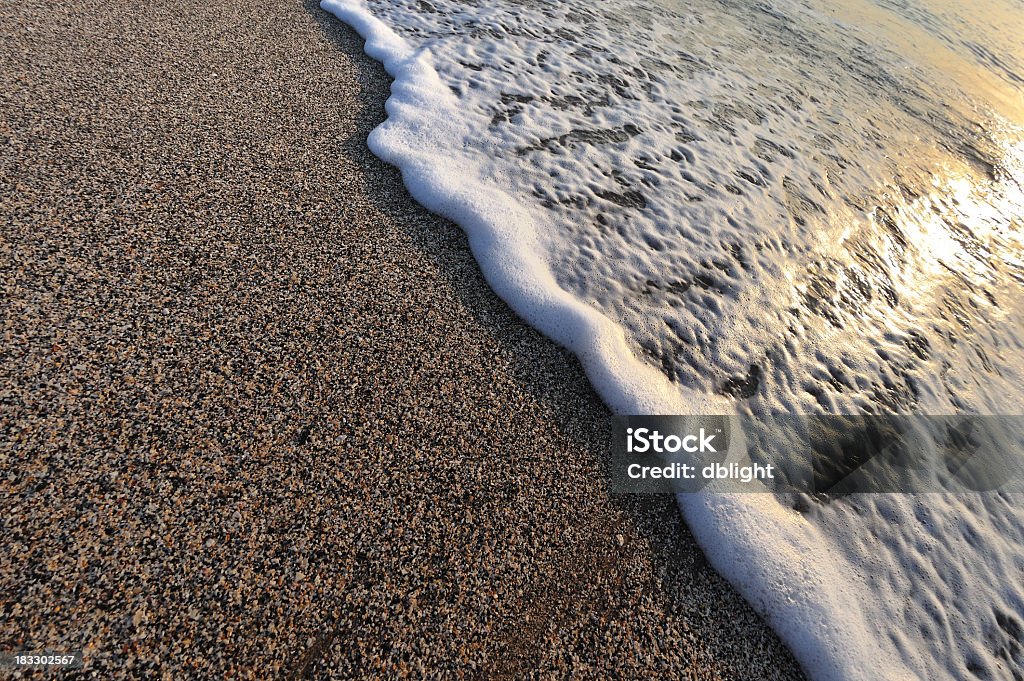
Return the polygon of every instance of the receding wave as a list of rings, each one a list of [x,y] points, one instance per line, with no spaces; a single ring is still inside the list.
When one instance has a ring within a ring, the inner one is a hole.
[[[366,36],[368,53],[384,62],[395,81],[387,119],[370,137],[372,151],[400,168],[414,198],[462,225],[491,285],[528,321],[578,354],[601,395],[620,413],[745,412],[770,414],[1019,413],[1022,405],[1024,248],[1024,95],[1020,49],[1007,26],[1024,28],[1024,8],[994,0],[967,8],[944,2],[742,2],[731,0],[554,1],[324,0],[324,6]],[[764,613],[810,673],[819,678],[897,678],[1020,679],[1024,663],[1024,509],[1014,492],[980,495],[855,495],[832,502],[704,494],[679,497],[684,513],[715,565]]]

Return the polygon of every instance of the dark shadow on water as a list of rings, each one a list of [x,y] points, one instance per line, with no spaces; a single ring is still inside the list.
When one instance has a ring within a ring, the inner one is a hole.
[[[595,534],[592,545],[577,548],[580,555],[563,555],[565,566],[576,574],[524,597],[538,600],[537,616],[545,625],[551,620],[600,622],[630,619],[629,605],[639,603],[639,591],[655,593],[666,622],[682,622],[686,631],[662,632],[665,640],[654,642],[654,648],[684,640],[694,641],[711,650],[710,659],[693,659],[693,666],[736,677],[746,674],[746,668],[734,669],[729,660],[782,660],[757,678],[790,679],[803,677],[789,653],[747,604],[709,566],[684,523],[673,498],[667,495],[635,496],[610,496],[608,517],[578,520]],[[363,41],[353,30],[322,10],[314,0],[304,0],[304,7],[345,60],[353,64],[362,92],[362,108],[355,113],[355,131],[341,144],[346,155],[360,163],[369,198],[405,231],[404,237],[448,279],[461,302],[506,350],[512,375],[554,418],[564,437],[584,451],[599,452],[600,474],[607,481],[612,429],[609,412],[591,388],[576,358],[524,324],[487,286],[460,228],[431,214],[415,203],[402,186],[399,171],[369,154],[365,136],[386,117],[384,106],[391,81],[381,65],[362,53]],[[542,637],[546,627],[516,622],[504,623],[488,636],[505,638],[484,676],[521,678],[535,669],[546,642]],[[628,573],[639,551],[653,567],[651,580],[639,582]],[[534,356],[552,352],[562,356],[562,369],[555,374],[545,371]],[[307,660],[303,668],[312,676],[318,660]],[[594,653],[583,647],[576,654]]]

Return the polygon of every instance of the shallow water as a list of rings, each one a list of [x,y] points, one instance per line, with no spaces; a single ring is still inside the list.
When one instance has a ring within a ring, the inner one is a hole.
[[[524,317],[579,353],[601,393],[619,411],[724,409],[762,413],[1021,413],[1024,360],[1024,127],[1024,5],[998,0],[964,4],[938,0],[750,3],[733,0],[584,2],[411,0],[403,2],[328,0],[323,4],[370,37],[368,51],[383,60],[397,80],[388,120],[370,141],[375,153],[400,166],[414,197],[465,226],[492,284]],[[1012,494],[861,496],[794,509],[791,500],[700,495],[680,499],[685,514],[717,567],[766,615],[811,674],[820,678],[1024,678],[1024,509]],[[591,312],[558,315],[562,299]]]

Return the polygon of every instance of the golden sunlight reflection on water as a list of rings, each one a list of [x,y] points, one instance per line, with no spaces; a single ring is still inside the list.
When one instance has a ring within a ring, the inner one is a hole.
[[[1002,159],[994,179],[979,177],[977,173],[954,170],[934,176],[934,191],[909,203],[904,211],[900,226],[912,247],[918,266],[901,270],[912,280],[901,282],[904,295],[919,305],[928,305],[935,297],[936,289],[942,287],[968,288],[971,292],[1004,290],[1024,282],[1024,150],[1024,131],[1020,131],[1002,144]],[[982,299],[979,303],[993,319],[1004,318],[1009,311]]]

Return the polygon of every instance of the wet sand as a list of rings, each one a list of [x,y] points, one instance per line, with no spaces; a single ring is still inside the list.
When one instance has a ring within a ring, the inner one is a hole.
[[[84,649],[87,678],[511,678],[561,676],[600,678],[789,679],[801,676],[790,655],[760,619],[705,562],[669,497],[614,497],[606,491],[609,416],[571,356],[520,322],[486,286],[459,229],[413,204],[395,171],[368,154],[364,138],[383,117],[389,82],[381,67],[363,55],[357,35],[315,7],[288,0],[47,3],[29,0],[0,7],[0,247],[4,308],[0,390],[0,649]]]

